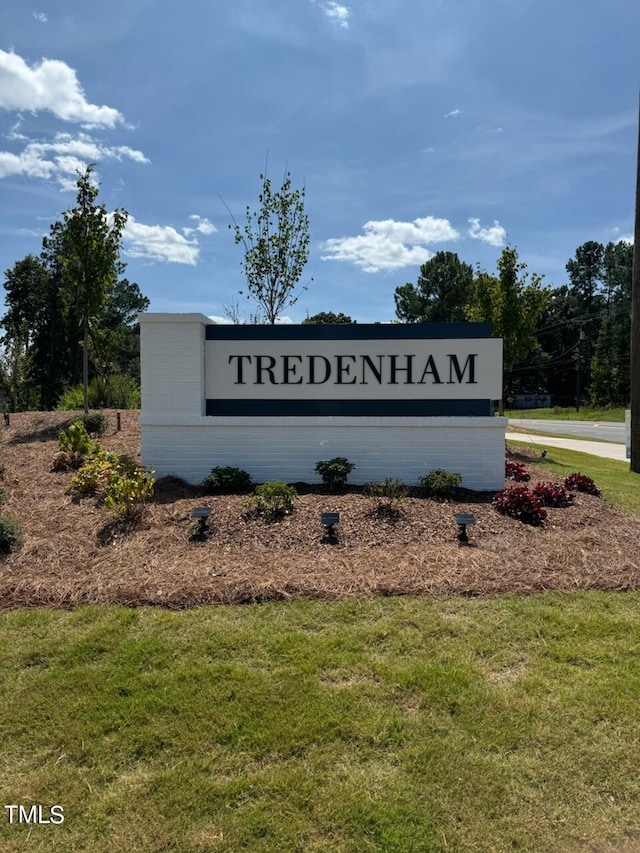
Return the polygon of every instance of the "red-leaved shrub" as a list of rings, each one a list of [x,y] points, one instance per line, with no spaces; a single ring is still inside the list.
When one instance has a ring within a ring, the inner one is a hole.
[[[546,482],[540,482],[535,485],[532,491],[544,506],[551,507],[566,507],[572,505],[575,497],[561,484]]]
[[[510,460],[505,460],[505,478],[519,482],[528,482],[530,479],[530,474],[526,472],[522,463],[517,462]]]
[[[518,519],[524,523],[535,526],[543,524],[547,517],[547,513],[537,496],[525,486],[519,486],[504,489],[494,495],[493,504],[499,513]]]
[[[564,484],[567,489],[575,490],[587,493],[596,496],[600,496],[601,491],[595,484],[591,478],[578,472],[573,472],[564,479]]]

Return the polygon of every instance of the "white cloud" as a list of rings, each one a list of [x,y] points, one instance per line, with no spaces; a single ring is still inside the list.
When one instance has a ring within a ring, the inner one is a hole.
[[[486,131],[487,134],[493,134],[502,133],[504,129],[500,126],[496,126],[498,127],[491,128]]]
[[[18,115],[18,120],[13,124],[8,133],[4,134],[5,138],[11,141],[28,141],[28,137],[20,132],[23,122],[22,116]]]
[[[44,12],[40,12],[34,11],[33,13],[33,17],[37,20],[42,23],[45,23],[49,20]]]
[[[206,217],[204,218],[194,214],[195,215],[190,215],[189,219],[194,221],[197,223],[194,228],[186,227],[182,229],[183,233],[188,237],[197,232],[206,235],[210,235],[218,230]]]
[[[500,247],[504,246],[506,239],[506,231],[495,219],[492,228],[481,228],[479,218],[469,218],[467,222],[471,223],[471,227],[468,231],[468,236],[474,239],[478,239],[494,247]]]
[[[29,142],[19,154],[0,150],[0,179],[12,175],[22,174],[32,178],[55,179],[63,190],[75,189],[77,177],[76,170],[83,171],[86,165],[108,159],[121,161],[127,159],[140,163],[150,163],[142,152],[125,146],[106,146],[86,133],[81,133],[75,137],[65,133],[58,133],[51,142]]]
[[[378,272],[382,270],[392,270],[423,263],[433,255],[424,245],[458,239],[459,234],[451,225],[448,220],[431,217],[423,217],[410,222],[400,222],[392,220],[366,222],[363,228],[365,234],[353,237],[333,238],[324,242],[321,248],[328,254],[322,255],[322,260],[335,260],[351,262],[360,267],[366,272]]]
[[[444,118],[455,118],[462,117],[463,115],[463,111],[459,109],[455,109],[443,115]]]
[[[89,126],[100,126],[113,127],[125,121],[122,114],[114,108],[88,103],[74,70],[62,61],[45,59],[31,67],[18,54],[0,49],[0,108],[7,110],[49,111],[64,121],[79,122]]]
[[[199,245],[197,239],[189,240],[177,230],[171,226],[153,225],[147,225],[137,221],[130,215],[128,219],[122,236],[126,254],[131,257],[141,258],[169,263],[195,265],[199,255]]]
[[[324,14],[329,20],[333,21],[346,30],[349,25],[348,20],[351,13],[349,8],[340,4],[334,0],[329,0],[324,5]]]

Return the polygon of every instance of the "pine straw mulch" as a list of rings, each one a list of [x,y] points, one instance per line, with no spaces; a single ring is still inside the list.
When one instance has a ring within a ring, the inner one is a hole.
[[[88,499],[75,505],[65,491],[71,474],[49,472],[57,444],[57,431],[72,421],[68,413],[14,413],[2,439],[8,513],[20,519],[25,535],[20,549],[0,561],[0,607],[33,606],[71,607],[87,603],[184,607],[208,603],[237,603],[280,599],[412,594],[433,596],[590,589],[625,590],[640,588],[640,519],[590,495],[578,494],[574,507],[548,510],[548,525],[537,529],[498,514],[491,506],[491,494],[461,492],[456,501],[439,503],[415,495],[404,500],[396,520],[376,516],[377,500],[354,488],[336,496],[323,493],[321,488],[299,485],[294,514],[270,526],[246,511],[247,495],[204,496],[201,490],[169,477],[159,482],[140,529],[124,530],[111,514]],[[113,427],[100,441],[107,448],[139,458],[140,439],[136,412],[121,412],[122,432],[115,432],[116,412],[108,412]],[[459,546],[453,512],[474,512],[478,525],[469,528],[471,547]],[[206,502],[214,509],[207,536],[200,542],[189,511]],[[337,543],[328,542],[319,523],[320,511],[340,511]],[[516,455],[526,463],[539,455],[528,447]],[[532,481],[560,479],[530,468]]]

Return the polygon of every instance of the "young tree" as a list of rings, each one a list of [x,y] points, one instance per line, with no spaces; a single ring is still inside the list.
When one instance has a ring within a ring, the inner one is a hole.
[[[76,304],[81,317],[83,337],[83,370],[84,410],[88,413],[89,332],[91,324],[101,312],[110,290],[114,285],[121,270],[119,259],[122,232],[128,217],[126,210],[118,209],[110,217],[105,207],[95,203],[100,189],[91,182],[93,168],[90,164],[79,176],[77,183],[78,190],[76,207],[63,213],[62,236],[62,257],[63,279]]]
[[[416,286],[409,283],[397,288],[394,294],[397,317],[404,322],[451,322],[464,320],[464,306],[469,300],[473,284],[473,268],[468,264],[461,261],[456,253],[443,251],[437,253],[420,267],[420,272]]]
[[[527,282],[526,265],[518,262],[518,254],[515,248],[506,246],[498,262],[498,277],[493,276],[479,270],[474,285],[473,298],[465,310],[467,319],[473,321],[491,321],[493,335],[504,339],[504,370],[508,373],[537,347],[536,330],[540,318],[548,305],[551,293],[550,289],[541,287],[542,277],[532,273],[531,282]]]
[[[259,196],[259,209],[253,213],[247,205],[247,222],[243,229],[234,221],[229,228],[234,230],[236,244],[243,243],[245,254],[242,266],[247,282],[248,293],[240,292],[257,303],[268,324],[275,324],[277,318],[286,307],[295,304],[298,298],[293,292],[308,259],[309,247],[309,220],[304,210],[305,187],[298,191],[292,189],[290,172],[286,171],[281,188],[273,193],[270,180],[266,175],[261,174],[262,190]]]

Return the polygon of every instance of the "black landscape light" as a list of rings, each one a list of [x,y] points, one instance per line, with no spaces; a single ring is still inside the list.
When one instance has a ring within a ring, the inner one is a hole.
[[[191,512],[191,518],[199,520],[199,527],[195,537],[204,538],[207,530],[207,522],[213,512],[210,506],[201,506],[194,508]]]
[[[467,525],[476,525],[476,519],[474,515],[470,513],[455,513],[454,518],[459,527],[458,539],[461,544],[468,544],[469,541],[466,530]]]
[[[322,512],[320,518],[321,524],[325,527],[326,534],[330,540],[335,540],[337,537],[334,528],[335,525],[339,524],[340,519],[339,512]]]

